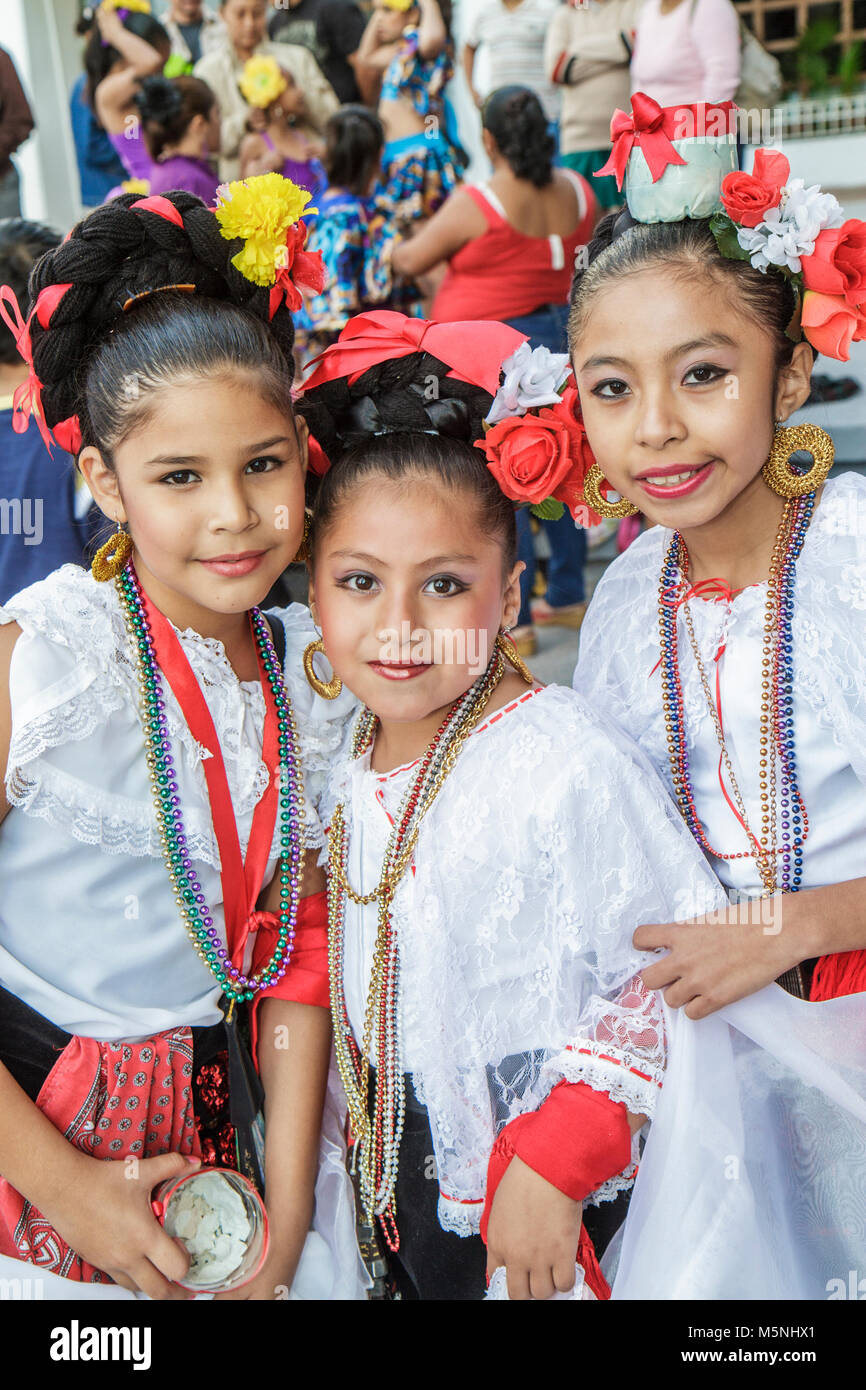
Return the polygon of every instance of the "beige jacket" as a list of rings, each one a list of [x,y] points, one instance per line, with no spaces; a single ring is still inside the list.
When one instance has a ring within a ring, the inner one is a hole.
[[[194,75],[207,82],[217,97],[221,115],[221,149],[218,163],[220,177],[224,182],[239,178],[239,146],[246,132],[246,123],[250,110],[238,87],[244,64],[239,60],[233,46],[227,45],[205,56],[195,65]],[[332,88],[323,75],[312,53],[304,47],[265,40],[256,50],[256,56],[271,56],[290,73],[304,93],[312,129],[320,134],[327,119],[338,107],[338,100]]]
[[[576,5],[563,3],[553,17],[547,32],[545,48],[545,65],[548,76],[559,85],[562,95],[560,147],[563,154],[602,149],[610,145],[610,121],[615,108],[630,110],[630,78],[629,69],[634,30],[643,0],[582,0]]]

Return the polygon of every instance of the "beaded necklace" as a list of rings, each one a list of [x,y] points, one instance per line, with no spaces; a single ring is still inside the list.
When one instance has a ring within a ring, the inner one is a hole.
[[[264,670],[276,707],[280,766],[279,816],[280,871],[278,943],[270,960],[262,970],[247,976],[233,961],[221,938],[205,899],[188,850],[167,723],[163,679],[156,656],[154,641],[132,559],[114,580],[127,625],[134,644],[141,700],[140,707],[149,770],[164,858],[177,903],[196,953],[212,972],[227,999],[229,1018],[236,1002],[253,1000],[255,994],[284,977],[293,947],[303,861],[303,847],[297,823],[297,811],[302,802],[301,767],[294,716],[266,621],[258,608],[249,610],[260,670]]]
[[[710,854],[721,859],[754,858],[763,886],[763,896],[800,890],[802,878],[803,847],[809,828],[805,806],[798,787],[793,712],[793,652],[792,629],[796,567],[812,515],[814,492],[786,502],[771,561],[764,624],[759,772],[762,829],[760,838],[748,827],[744,805],[728,755],[720,714],[713,700],[695,637],[687,595],[688,553],[679,532],[673,536],[662,565],[659,600],[663,708],[672,778],[679,808],[697,842]],[[686,738],[684,702],[678,662],[677,611],[682,602],[691,645],[739,813],[739,818],[752,848],[734,853],[721,853],[709,844],[695,804]],[[780,855],[782,864],[780,881],[778,867]]]
[[[391,902],[414,851],[422,819],[440,791],[470,733],[477,724],[504,671],[503,659],[497,649],[485,671],[453,706],[430,743],[400,805],[385,854],[379,884],[373,892],[361,895],[352,889],[347,878],[348,843],[342,802],[336,806],[329,831],[328,901],[329,917],[329,966],[336,1059],[348,1101],[349,1118],[355,1141],[352,1164],[359,1176],[361,1199],[370,1226],[378,1215],[390,1250],[400,1249],[394,1209],[394,1194],[403,1126],[405,1098],[399,1018],[399,947],[391,916]],[[348,1015],[343,976],[346,897],[359,905],[378,904],[377,932],[361,1047],[355,1041]],[[352,743],[352,758],[360,757],[373,743],[379,719],[367,708],[360,715]],[[370,1056],[375,1032],[377,1064],[372,1122],[369,1113]]]

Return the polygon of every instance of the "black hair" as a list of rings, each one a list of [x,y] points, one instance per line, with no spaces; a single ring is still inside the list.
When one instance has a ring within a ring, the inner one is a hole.
[[[158,160],[167,145],[174,145],[183,139],[194,117],[199,115],[209,120],[216,101],[215,95],[207,83],[193,76],[186,75],[168,79],[158,75],[144,77],[133,99],[141,117],[143,136],[152,160]]]
[[[98,27],[94,26],[85,47],[84,64],[88,79],[85,89],[85,96],[88,103],[93,106],[97,88],[118,61],[122,60],[122,54],[110,44],[104,44]],[[171,39],[163,25],[151,15],[133,10],[122,21],[124,28],[158,50],[171,48]]]
[[[332,465],[319,480],[310,475],[309,497],[314,511],[310,543],[311,553],[347,495],[359,481],[376,476],[397,480],[433,476],[455,493],[471,493],[477,502],[483,531],[501,538],[506,571],[515,563],[517,543],[513,504],[501,491],[474,441],[483,435],[483,419],[492,406],[492,397],[484,390],[448,376],[449,366],[424,351],[372,366],[350,386],[346,378],[323,384],[300,398],[297,408]]]
[[[291,416],[293,323],[284,302],[269,320],[270,291],[247,280],[230,262],[243,243],[224,239],[213,211],[191,193],[174,192],[162,195],[179,213],[180,225],[152,210],[134,207],[138,195],[126,194],[97,209],[74,227],[67,240],[36,263],[29,285],[31,306],[45,287],[70,283],[44,329],[35,314],[31,326],[35,372],[43,383],[42,404],[48,427],[77,414],[84,445],[97,445],[110,466],[112,449],[146,418],[153,407],[148,395],[180,378],[243,369],[256,373],[256,385],[263,395]],[[163,286],[193,285],[196,292],[164,291]]]
[[[528,88],[512,85],[496,89],[487,97],[481,110],[482,127],[490,132],[500,152],[517,178],[527,179],[539,188],[546,187],[552,180],[556,142],[550,132],[548,119],[536,94]]]
[[[347,104],[342,106],[328,118],[325,127],[325,150],[323,161],[331,186],[346,188],[358,197],[365,194],[372,174],[378,168],[384,146],[384,129],[378,116],[367,107],[355,104]]]
[[[26,302],[28,280],[35,264],[42,255],[59,245],[61,240],[60,233],[44,224],[17,218],[0,218],[0,283],[10,285],[24,313]],[[16,364],[22,361],[13,337],[3,324],[0,328],[0,364]]]
[[[722,256],[706,219],[685,219],[680,221],[646,224],[634,222],[627,210],[613,210],[601,219],[587,248],[586,266],[577,270],[572,284],[569,323],[569,345],[573,353],[592,297],[604,283],[660,266],[668,277],[701,277],[715,281],[724,297],[739,302],[743,312],[770,334],[774,347],[776,373],[790,364],[796,342],[785,333],[795,313],[796,297],[790,281],[775,270],[763,272],[747,263]]]

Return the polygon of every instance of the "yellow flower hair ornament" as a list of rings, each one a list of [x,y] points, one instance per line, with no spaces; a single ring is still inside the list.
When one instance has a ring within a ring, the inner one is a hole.
[[[385,7],[392,10],[405,13],[415,6],[418,0],[384,0]]]
[[[125,13],[137,12],[147,14],[152,14],[152,8],[149,0],[101,0],[99,8],[105,11],[119,11],[121,19],[125,17]]]
[[[275,59],[269,56],[254,56],[246,62],[238,84],[242,95],[249,105],[256,108],[266,109],[284,92],[288,84],[286,78]]]
[[[120,186],[123,193],[137,194],[141,197],[147,197],[150,192],[150,184],[148,180],[137,178],[130,178],[122,182]]]
[[[225,240],[243,240],[244,246],[232,258],[232,263],[242,275],[256,285],[270,288],[269,319],[273,317],[284,298],[290,312],[295,312],[302,304],[302,290],[316,295],[323,290],[326,276],[321,254],[303,251],[307,230],[301,215],[318,212],[317,208],[307,207],[312,195],[278,173],[268,173],[219,186],[214,212]]]

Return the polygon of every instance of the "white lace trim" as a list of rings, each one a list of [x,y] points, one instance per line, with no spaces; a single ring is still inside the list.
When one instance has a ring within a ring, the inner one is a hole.
[[[586,1205],[597,1206],[604,1202],[615,1200],[621,1192],[632,1188],[637,1171],[638,1163],[631,1163],[623,1172],[608,1179],[597,1189],[584,1199]]]
[[[583,1082],[596,1091],[607,1093],[612,1101],[624,1104],[631,1113],[652,1117],[663,1081],[664,1071],[663,1067],[641,1060],[641,1068],[635,1069],[629,1056],[610,1044],[600,1043],[593,1039],[584,1039],[569,1045],[547,1064],[568,1081],[574,1083]]]
[[[438,1218],[443,1229],[464,1238],[479,1233],[484,1206],[484,1199],[468,1201],[459,1201],[448,1197],[440,1191],[438,1202]]]

